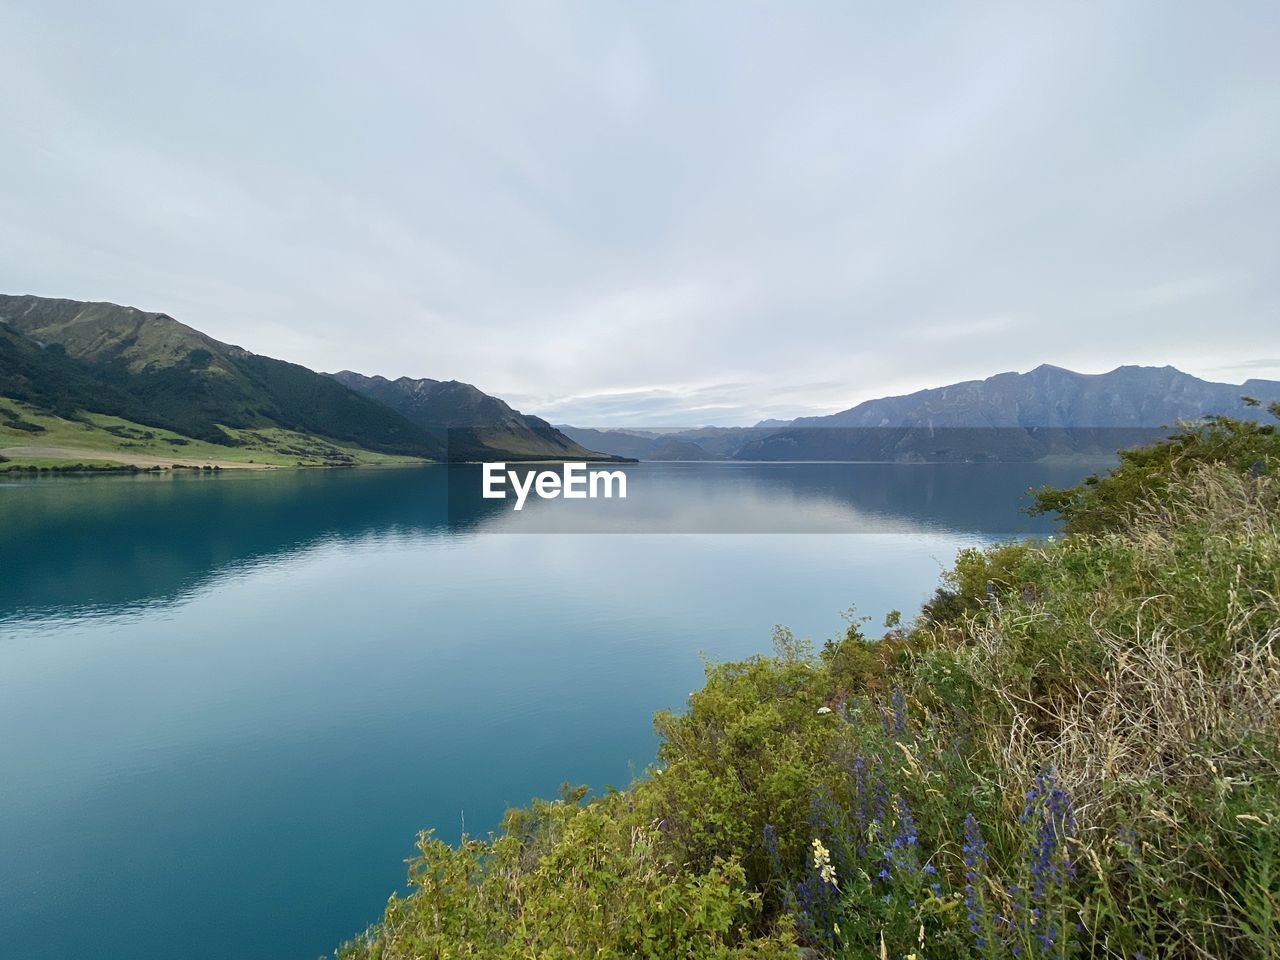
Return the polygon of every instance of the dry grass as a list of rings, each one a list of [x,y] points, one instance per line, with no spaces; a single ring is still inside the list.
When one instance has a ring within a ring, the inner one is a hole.
[[[1131,511],[1121,528],[1107,534],[1077,537],[1029,555],[1027,571],[1040,590],[1010,592],[967,619],[962,629],[944,633],[956,660],[976,686],[970,710],[975,745],[1005,799],[1005,815],[1016,818],[1027,785],[1049,767],[1076,804],[1078,862],[1092,873],[1104,955],[1124,955],[1102,930],[1159,930],[1157,945],[1167,957],[1280,957],[1280,633],[1280,484],[1275,476],[1251,476],[1206,465]],[[1118,837],[1141,836],[1140,848],[1128,848]]]
[[[1079,799],[1081,817],[1118,786],[1153,783],[1191,787],[1234,777],[1280,776],[1280,590],[1279,488],[1273,477],[1254,478],[1204,467],[1158,503],[1145,503],[1135,511],[1127,530],[1080,543],[1080,551],[1094,548],[1110,539],[1123,542],[1130,567],[1112,577],[1162,585],[1167,592],[1132,598],[1100,591],[1091,604],[1061,603],[1052,593],[1032,604],[1013,603],[973,620],[965,631],[969,645],[960,653],[991,704],[996,721],[983,726],[986,747],[1015,788],[1030,782],[1037,772],[1051,765]],[[1064,651],[1088,651],[1054,664],[1025,662],[1023,638],[1031,632],[1061,632]],[[1028,681],[1052,665],[1056,681],[1049,690]],[[1184,616],[1189,609],[1214,613],[1189,622]]]

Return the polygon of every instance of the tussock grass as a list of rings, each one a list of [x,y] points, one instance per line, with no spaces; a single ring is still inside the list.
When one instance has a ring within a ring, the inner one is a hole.
[[[1104,798],[1130,785],[1158,782],[1168,787],[1191,787],[1242,771],[1280,776],[1280,610],[1280,485],[1273,476],[1249,477],[1219,466],[1200,466],[1161,497],[1141,502],[1116,532],[1085,537],[1038,553],[1032,560],[1041,581],[1055,584],[1029,604],[1016,594],[967,621],[954,651],[980,691],[982,740],[1011,783],[1025,784],[1048,765],[1074,790],[1081,816],[1088,818]],[[1083,598],[1063,589],[1061,571],[1072,573],[1093,557],[1107,564]],[[1045,656],[1038,639],[1054,636],[1053,653]]]

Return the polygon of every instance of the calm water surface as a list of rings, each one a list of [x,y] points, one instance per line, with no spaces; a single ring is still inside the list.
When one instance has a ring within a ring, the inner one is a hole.
[[[0,481],[0,939],[4,955],[28,958],[315,958],[376,919],[388,895],[400,885],[416,831],[432,825],[445,839],[494,829],[505,806],[553,794],[562,781],[623,785],[653,758],[652,711],[680,707],[702,676],[701,656],[727,660],[765,651],[775,622],[820,640],[837,632],[849,604],[872,616],[916,609],[960,546],[1049,529],[1018,514],[1020,494],[1031,485],[1077,481],[1086,468],[1002,465],[646,464],[629,467],[628,500],[532,503],[518,515],[505,503],[479,500],[478,470],[454,467],[197,476]]]

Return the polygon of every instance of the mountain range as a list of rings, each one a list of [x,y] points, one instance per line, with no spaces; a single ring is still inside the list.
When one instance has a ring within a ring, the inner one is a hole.
[[[709,428],[668,431],[587,430],[560,424],[563,433],[596,449],[646,460],[664,459],[921,461],[986,459],[1033,460],[1052,455],[1111,455],[1116,449],[1151,439],[1176,422],[1214,414],[1243,415],[1249,408],[1242,398],[1248,396],[1266,402],[1280,399],[1280,381],[1252,379],[1240,385],[1207,382],[1171,367],[1123,366],[1104,374],[1088,375],[1045,364],[1025,373],[1011,372],[900,396],[870,400],[835,414],[786,421],[764,420],[749,428]]]
[[[550,424],[458,380],[371,377],[347,370],[329,375],[223,343],[164,314],[108,303],[0,294],[0,450],[32,456],[101,453],[103,459],[156,465],[185,456],[235,465],[381,462],[394,459],[473,460],[598,460],[909,461],[1034,460],[1057,455],[1110,456],[1117,449],[1154,438],[1177,421],[1214,414],[1239,415],[1246,410],[1244,395],[1266,402],[1280,400],[1280,382],[1254,379],[1238,385],[1205,381],[1170,367],[1123,366],[1104,374],[1086,375],[1050,365],[869,401],[828,416],[762,421],[751,427],[654,430],[602,430]]]

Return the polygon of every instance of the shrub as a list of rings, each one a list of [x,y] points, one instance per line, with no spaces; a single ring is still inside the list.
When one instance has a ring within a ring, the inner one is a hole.
[[[1120,452],[1120,464],[1103,477],[1092,476],[1080,485],[1065,489],[1046,487],[1036,491],[1032,513],[1056,513],[1063,519],[1066,533],[1096,533],[1114,529],[1125,521],[1139,504],[1162,503],[1167,487],[1190,474],[1199,465],[1220,464],[1237,473],[1254,475],[1276,472],[1280,465],[1280,436],[1273,425],[1215,415],[1200,423],[1185,424],[1167,441]],[[1273,402],[1266,408],[1272,417],[1280,419],[1280,402]],[[1258,407],[1258,402],[1245,397],[1246,402]]]

